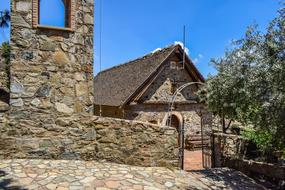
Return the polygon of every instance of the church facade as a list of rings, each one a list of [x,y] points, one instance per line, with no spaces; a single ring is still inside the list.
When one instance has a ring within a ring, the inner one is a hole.
[[[210,114],[206,112],[205,105],[198,101],[197,93],[200,87],[200,83],[206,82],[203,77],[194,65],[187,55],[183,66],[183,48],[179,45],[172,45],[165,48],[124,64],[116,66],[107,70],[103,71],[96,76],[94,80],[94,91],[95,115],[101,115],[107,117],[121,118],[131,120],[136,120],[161,125],[167,125],[171,117],[171,125],[177,128],[183,124],[184,126],[186,135],[199,135],[201,132],[201,122],[207,123],[210,118]],[[176,90],[184,84],[195,82],[178,93],[170,113],[170,102]]]

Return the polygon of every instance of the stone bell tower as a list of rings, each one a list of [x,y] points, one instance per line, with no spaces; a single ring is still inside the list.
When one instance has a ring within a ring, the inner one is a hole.
[[[40,3],[47,0],[13,0],[11,7],[11,41],[10,90],[10,109],[9,116],[11,121],[17,123],[19,127],[27,127],[32,126],[48,128],[56,124],[58,117],[72,117],[78,114],[88,115],[92,113],[93,89],[92,85],[93,81],[93,12],[94,14],[93,0],[62,0],[65,8],[65,27],[59,27],[42,25],[40,21]]]

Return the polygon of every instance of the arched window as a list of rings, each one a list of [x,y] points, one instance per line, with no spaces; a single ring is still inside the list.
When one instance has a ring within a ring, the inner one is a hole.
[[[75,5],[75,0],[33,0],[33,26],[37,28],[65,28],[74,29],[75,17],[75,9],[74,11]]]

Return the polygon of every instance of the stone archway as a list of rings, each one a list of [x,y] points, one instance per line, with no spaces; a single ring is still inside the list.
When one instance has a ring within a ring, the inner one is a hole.
[[[177,129],[178,135],[179,156],[179,160],[180,166],[181,169],[189,171],[194,170],[198,170],[203,169],[203,157],[202,152],[203,152],[201,148],[203,146],[202,135],[202,131],[198,134],[193,136],[194,144],[195,142],[198,147],[197,151],[196,149],[191,150],[187,149],[185,145],[186,143],[185,135],[183,130],[185,130],[184,127],[184,118],[181,113],[177,112],[171,112],[171,114],[166,114],[162,122],[163,125],[172,127]],[[201,128],[201,124],[200,122],[200,126]]]
[[[172,127],[176,129],[178,134],[177,140],[177,144],[179,148],[179,166],[182,170],[184,167],[184,132],[183,134],[184,128],[184,120],[182,114],[178,112],[171,112],[171,114],[166,114],[162,122],[163,127],[164,126],[167,126]]]
[[[171,114],[169,114],[167,113],[164,117],[162,123],[163,126],[169,126],[169,122],[168,122],[172,116],[173,117],[174,117],[176,121],[180,122],[179,123],[179,127],[181,127],[181,124],[182,126],[184,120],[182,115],[181,114],[181,113],[174,111],[176,112],[171,112]],[[171,125],[172,127],[172,124]]]
[[[176,129],[178,134],[180,134],[179,131],[181,130],[180,127],[181,125],[179,119],[176,115],[170,115],[167,119],[167,125]],[[181,139],[178,135],[178,144],[180,147],[181,143]]]

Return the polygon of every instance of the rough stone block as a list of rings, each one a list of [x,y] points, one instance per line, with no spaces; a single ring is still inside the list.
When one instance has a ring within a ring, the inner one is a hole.
[[[75,87],[76,93],[76,95],[79,96],[86,95],[88,91],[87,88],[88,90],[87,83],[78,83],[78,85],[77,83]]]
[[[58,52],[55,52],[54,57],[54,62],[59,65],[69,64],[68,63],[70,62],[67,56],[64,52],[60,51],[56,51]]]
[[[67,114],[72,114],[74,110],[66,105],[62,103],[56,103],[55,106],[56,110],[59,112]]]
[[[19,98],[17,99],[12,99],[10,100],[10,104],[15,107],[22,107],[24,104],[23,99]]]
[[[25,11],[25,12],[29,11],[32,7],[32,3],[28,1],[18,1],[20,2],[16,2],[16,10],[19,11]]]
[[[18,26],[26,28],[31,28],[31,26],[26,22],[22,16],[14,14],[11,14],[11,22],[13,26]]]

